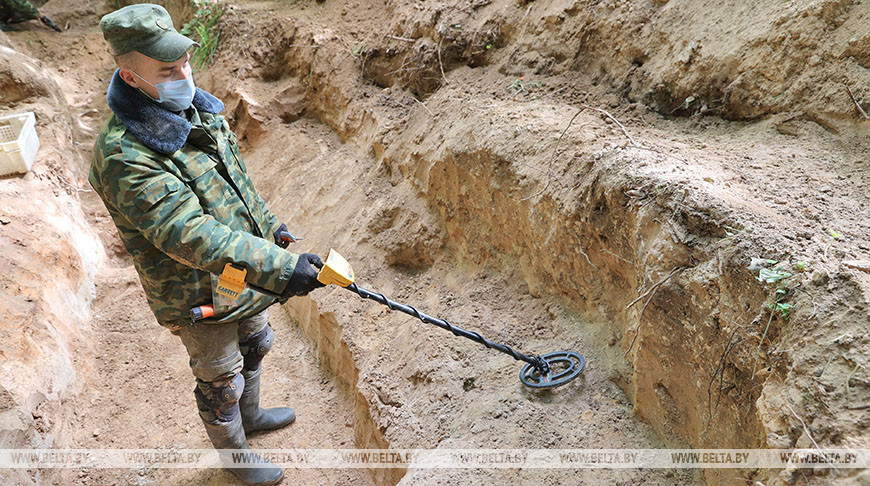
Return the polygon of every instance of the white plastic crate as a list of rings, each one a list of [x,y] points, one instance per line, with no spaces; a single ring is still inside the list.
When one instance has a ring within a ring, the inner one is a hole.
[[[26,112],[13,115],[0,117],[0,176],[17,173],[25,173],[30,170],[39,146],[39,142],[35,128],[35,117],[33,112]]]

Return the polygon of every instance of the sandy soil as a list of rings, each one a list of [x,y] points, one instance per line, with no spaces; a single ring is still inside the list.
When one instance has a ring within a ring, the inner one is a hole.
[[[65,405],[76,411],[76,429],[70,448],[185,448],[198,449],[211,447],[192,401],[193,380],[187,365],[187,354],[178,339],[155,323],[132,266],[118,267],[106,266],[98,279],[93,326],[97,330],[96,367],[88,377],[84,394]],[[291,405],[297,411],[297,421],[285,429],[251,436],[251,447],[272,449],[352,447],[351,408],[347,397],[318,366],[309,344],[281,311],[269,313],[278,338],[264,365],[261,401],[263,406]],[[236,484],[235,476],[219,469],[183,470],[160,469],[116,470],[65,470],[50,482],[57,484]],[[286,470],[286,484],[371,484],[371,479],[364,470],[304,470]]]

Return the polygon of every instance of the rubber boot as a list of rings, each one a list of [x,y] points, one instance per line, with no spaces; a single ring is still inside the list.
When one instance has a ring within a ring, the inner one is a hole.
[[[260,431],[277,429],[288,425],[295,420],[295,411],[289,407],[280,407],[265,409],[259,407],[260,376],[263,368],[259,367],[255,370],[243,370],[242,374],[245,379],[244,391],[239,400],[239,405],[245,434]]]
[[[283,478],[284,474],[281,468],[275,466],[269,461],[254,452],[242,452],[247,456],[245,461],[261,467],[245,468],[227,467],[234,464],[231,451],[221,452],[219,454],[222,463],[226,468],[246,484],[262,486],[278,484]],[[217,420],[210,422],[202,419],[209,438],[216,449],[237,449],[250,450],[243,428],[240,414],[236,414],[235,418],[228,422]],[[272,467],[262,467],[266,464]]]

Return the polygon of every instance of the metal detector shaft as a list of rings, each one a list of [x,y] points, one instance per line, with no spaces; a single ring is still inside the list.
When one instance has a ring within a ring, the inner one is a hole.
[[[382,294],[358,287],[354,282],[353,270],[343,257],[331,249],[316,278],[323,285],[334,284],[348,289],[364,299],[372,300],[386,306],[392,310],[397,310],[414,317],[426,323],[435,325],[450,332],[454,335],[466,338],[481,344],[490,349],[494,349],[526,363],[520,373],[520,381],[529,388],[548,389],[568,383],[577,377],[585,367],[585,360],[583,356],[573,351],[557,351],[538,356],[526,355],[515,351],[507,345],[490,341],[476,332],[460,328],[443,319],[436,318],[423,313],[412,306],[403,304],[390,300]],[[218,285],[218,293],[236,299],[245,287],[273,297],[283,303],[287,298],[277,293],[245,282],[245,270],[230,263],[226,265]],[[212,303],[190,308],[191,323],[214,316],[215,312]]]
[[[505,345],[488,340],[476,332],[466,330],[453,325],[446,320],[433,317],[419,311],[414,307],[396,302],[387,298],[382,294],[370,291],[359,287],[355,284],[350,284],[347,289],[357,294],[362,298],[373,300],[388,307],[392,310],[397,310],[417,318],[423,322],[435,325],[452,333],[457,336],[464,337],[481,344],[488,348],[497,350],[511,356],[515,359],[528,363],[535,367],[541,374],[545,375],[549,373],[549,364],[539,356],[531,356],[520,353]]]

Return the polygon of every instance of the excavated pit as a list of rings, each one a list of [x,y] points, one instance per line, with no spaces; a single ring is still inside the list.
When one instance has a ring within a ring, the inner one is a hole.
[[[761,4],[745,11],[672,1],[640,6],[627,2],[536,2],[520,5],[507,1],[410,5],[403,1],[313,4],[259,1],[230,8],[222,22],[222,45],[214,66],[196,74],[197,84],[224,99],[256,186],[272,208],[303,240],[293,251],[339,250],[353,265],[361,285],[530,354],[573,349],[587,357],[588,367],[578,380],[552,392],[531,392],[518,382],[521,363],[332,286],[271,310],[279,339],[263,379],[275,384],[264,398],[296,404],[300,419],[292,428],[255,439],[253,447],[462,448],[782,448],[810,446],[867,448],[867,401],[868,316],[870,232],[867,208],[866,123],[853,123],[853,106],[840,85],[825,82],[835,70],[855,89],[866,79],[866,5],[838,0],[788,8]],[[114,229],[83,180],[94,135],[108,113],[103,94],[112,66],[94,22],[96,7],[79,1],[77,15],[50,12],[79,32],[74,41],[32,30],[0,42],[26,54],[0,53],[28,65],[30,74],[0,70],[11,110],[34,109],[45,130],[53,119],[53,139],[42,139],[52,157],[23,182],[3,179],[0,195],[9,204],[25,190],[37,190],[61,209],[78,201],[109,256],[103,257],[72,207],[72,224],[54,221],[59,233],[84,235],[70,245],[37,254],[38,231],[46,215],[3,211],[4,263],[25,275],[11,297],[36,303],[36,322],[51,322],[42,334],[14,336],[33,341],[77,374],[45,372],[2,383],[3,443],[16,446],[129,447],[206,447],[187,388],[190,379],[181,345],[154,323]],[[292,471],[290,479],[303,482],[401,484],[521,482],[659,484],[827,483],[846,476],[860,483],[867,472],[816,470],[372,470]],[[227,481],[229,474],[216,470],[66,471],[54,478],[63,484]],[[760,257],[786,262],[795,277],[782,286],[761,283],[749,264]],[[59,291],[38,293],[37,262],[53,260],[64,271]],[[188,1],[171,1],[167,6],[183,19],[193,14]],[[139,399],[155,380],[168,400]],[[55,477],[33,472],[9,477],[20,484]],[[791,305],[789,314],[772,312],[774,298]],[[21,352],[6,363],[35,367]],[[690,25],[684,33],[659,26]],[[155,423],[140,422],[161,408]],[[59,292],[70,305],[57,306]],[[67,99],[44,98],[61,91]]]
[[[233,105],[238,122],[255,128],[249,156],[263,192],[311,236],[305,247],[322,251],[335,246],[355,264],[358,275],[387,295],[416,296],[428,312],[543,352],[565,347],[592,355],[590,373],[597,368],[632,401],[635,415],[651,425],[664,445],[719,448],[788,447],[809,440],[789,412],[796,394],[833,444],[861,444],[866,423],[853,412],[825,413],[830,404],[849,399],[831,383],[847,375],[865,341],[839,344],[845,358],[822,389],[800,370],[829,362],[825,349],[808,345],[796,356],[794,341],[817,340],[820,312],[840,323],[836,332],[849,334],[866,325],[867,282],[861,272],[844,270],[824,252],[826,242],[809,231],[813,220],[855,229],[849,248],[840,248],[840,259],[860,259],[866,253],[866,222],[859,221],[861,193],[844,186],[843,193],[798,213],[775,192],[782,189],[813,197],[787,181],[802,181],[823,186],[850,174],[864,180],[861,150],[850,151],[855,129],[842,125],[836,132],[818,132],[844,120],[805,101],[806,115],[773,119],[756,124],[668,121],[654,116],[632,100],[624,110],[613,96],[615,68],[587,80],[559,77],[555,68],[547,90],[523,80],[524,92],[507,76],[520,75],[509,62],[530,39],[516,26],[521,17],[499,13],[464,19],[472,24],[468,33],[445,31],[445,16],[466,15],[447,9],[441,17],[407,12],[398,3],[372,7],[359,21],[392,15],[395,35],[384,40],[354,31],[353,26],[323,26],[324,11],[304,7],[277,21],[260,19],[269,41],[255,41],[233,80],[218,75],[205,81]],[[353,297],[331,290],[326,296],[314,295],[322,309],[335,316],[357,368],[359,396],[368,397],[373,421],[393,448],[427,444],[424,438],[454,445],[455,438],[438,434],[441,428],[407,415],[404,403],[434,400],[426,388],[432,373],[395,359],[405,347],[369,327],[391,328],[367,311],[362,321],[345,307]],[[509,288],[489,289],[507,300],[519,295],[558,307],[576,318],[566,322],[537,315],[504,320],[498,312],[462,312],[482,298],[474,283],[479,275],[497,274]],[[759,283],[749,263],[760,254],[791,263],[807,257],[815,267],[784,290],[795,311],[787,318],[767,311],[774,288]],[[571,97],[547,96],[567,90],[596,92],[618,116],[639,120],[626,130],[609,111],[571,101]],[[711,484],[725,483],[738,476],[790,481],[801,474],[791,470],[769,477],[766,472],[703,471],[701,478]],[[730,83],[729,117],[754,118],[762,107],[749,108],[744,85]],[[450,43],[508,48],[499,59],[473,60]],[[554,19],[541,13],[539,25],[570,31],[566,15]],[[555,339],[544,344],[531,338],[545,321]],[[437,91],[421,84],[445,69],[451,83],[439,82]],[[650,89],[645,99],[654,101],[662,85],[635,85],[634,90]],[[565,62],[580,74],[590,72],[589,63]],[[795,134],[816,139],[816,147],[792,139]],[[650,101],[668,117],[680,112]],[[351,44],[340,33],[346,27],[359,44]],[[786,181],[781,187],[765,184],[772,177]],[[292,177],[286,166],[305,176],[305,182]],[[793,99],[804,100],[800,91],[790,91]],[[415,78],[403,68],[415,64]],[[404,480],[426,478],[420,471]],[[326,348],[335,347],[329,331]]]
[[[351,145],[342,143],[333,131],[316,120],[302,118],[288,125],[279,120],[264,123],[263,138],[247,153],[248,167],[261,190],[279,214],[294,214],[293,227],[306,229],[298,251],[336,247],[352,262],[361,285],[514,347],[522,352],[542,353],[566,349],[581,351],[592,364],[576,382],[549,393],[533,393],[518,382],[522,363],[361,298],[346,290],[333,287],[317,291],[311,298],[292,299],[283,307],[315,345],[320,362],[354,398],[354,442],[357,447],[429,448],[484,447],[579,447],[588,441],[606,447],[662,447],[648,426],[632,418],[629,400],[611,380],[600,343],[611,338],[601,326],[589,326],[560,301],[531,294],[527,285],[490,269],[449,260],[450,234],[438,229],[438,219],[406,184],[393,188],[382,170],[363,170],[359,177],[342,177],[362,164],[375,164],[374,160]],[[657,485],[672,482],[664,472],[644,475],[639,471],[590,471],[581,475],[591,480],[638,481],[644,476]],[[378,484],[425,484],[431,472],[417,471],[405,478],[403,469],[373,469],[373,477]],[[299,173],[320,174],[312,193],[304,196],[308,181],[294,181],[286,166],[293,165]],[[508,478],[498,471],[472,471],[462,478],[492,481]],[[547,473],[559,482],[571,482],[578,472]],[[414,247],[431,265],[410,265]],[[521,475],[531,481],[544,475],[531,470]],[[287,190],[299,197],[281,197]],[[281,143],[291,139],[293,150]],[[397,259],[405,264],[386,264]]]

